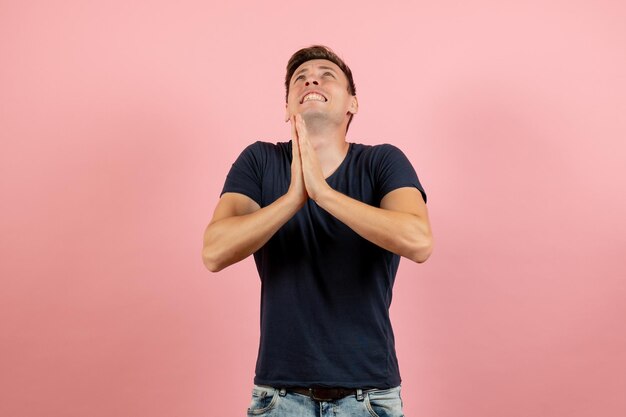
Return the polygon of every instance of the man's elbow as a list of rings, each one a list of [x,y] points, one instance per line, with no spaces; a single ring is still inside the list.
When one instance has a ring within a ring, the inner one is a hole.
[[[215,255],[215,252],[210,250],[208,247],[204,247],[202,253],[202,258],[204,266],[210,271],[215,273],[221,271],[225,266],[220,263]]]
[[[413,261],[417,263],[424,263],[429,258],[432,253],[433,249],[433,240],[432,236],[424,236],[412,245],[412,249],[409,258]]]

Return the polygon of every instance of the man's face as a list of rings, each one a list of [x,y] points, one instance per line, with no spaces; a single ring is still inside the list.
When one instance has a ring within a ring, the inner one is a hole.
[[[350,114],[355,114],[358,109],[357,99],[349,93],[347,77],[337,65],[330,61],[322,59],[308,61],[299,66],[291,77],[286,109],[286,122],[292,116],[298,113],[302,114],[305,121],[315,119],[323,119],[337,123],[347,123]]]

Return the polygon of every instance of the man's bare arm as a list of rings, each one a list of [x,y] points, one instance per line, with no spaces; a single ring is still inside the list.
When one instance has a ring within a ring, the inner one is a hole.
[[[290,195],[286,194],[267,207],[260,208],[258,204],[245,195],[234,193],[225,193],[220,200],[215,210],[213,218],[205,230],[202,257],[205,265],[211,272],[217,272],[247,257],[263,246],[279,228],[291,218],[302,205]]]
[[[205,230],[202,256],[204,264],[210,271],[217,272],[247,257],[262,247],[276,232],[283,225],[303,206],[308,198],[303,179],[298,143],[294,140],[292,146],[291,182],[287,193],[279,198],[271,204],[262,208],[250,198],[242,194],[234,193],[225,193],[221,198],[214,212],[213,218]],[[292,133],[295,138],[295,127],[292,127]]]
[[[419,263],[426,261],[432,252],[433,244],[433,239],[426,206],[420,192],[412,187],[403,187],[390,192],[383,198],[380,208],[372,206],[351,198],[330,188],[320,194],[317,198],[316,203],[349,227],[362,237],[383,248]]]

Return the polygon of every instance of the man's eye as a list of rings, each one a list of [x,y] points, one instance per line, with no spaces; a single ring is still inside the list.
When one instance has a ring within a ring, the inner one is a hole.
[[[294,82],[300,80],[300,79],[304,79],[304,76],[302,75],[299,76],[294,79]]]
[[[328,75],[334,78],[334,74],[329,72],[327,72],[322,75],[326,76]]]

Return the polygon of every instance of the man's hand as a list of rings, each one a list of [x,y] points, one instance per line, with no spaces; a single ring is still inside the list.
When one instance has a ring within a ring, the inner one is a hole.
[[[304,205],[309,196],[306,189],[303,174],[298,135],[296,128],[295,116],[291,116],[292,147],[291,179],[291,181],[287,195],[293,195],[300,207]]]
[[[324,177],[323,172],[316,153],[309,139],[305,122],[301,115],[292,116],[292,132],[294,135],[294,142],[297,142],[297,147],[299,150],[299,163],[301,167],[302,175],[306,192],[310,198],[316,201],[320,194],[330,189]],[[293,174],[293,164],[292,162],[292,176]],[[294,162],[296,155],[294,151]]]

